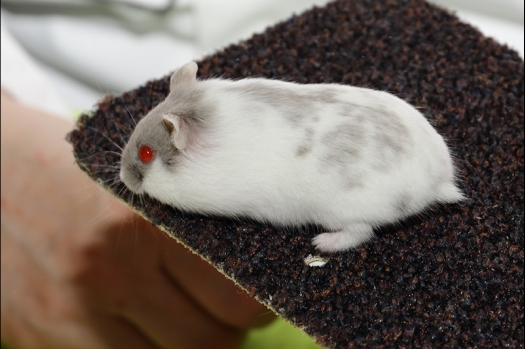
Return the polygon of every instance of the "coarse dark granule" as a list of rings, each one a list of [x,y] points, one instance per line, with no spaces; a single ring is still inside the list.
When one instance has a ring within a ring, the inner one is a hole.
[[[291,18],[246,41],[229,47],[199,62],[200,78],[221,77],[234,79],[255,76],[305,83],[342,83],[388,91],[419,107],[453,149],[462,182],[460,186],[468,199],[460,204],[442,206],[418,218],[409,219],[400,226],[379,229],[375,240],[356,250],[327,256],[330,261],[323,267],[306,266],[304,257],[317,254],[310,241],[317,231],[310,228],[278,229],[258,223],[206,217],[182,213],[147,198],[143,202],[134,199],[119,181],[118,172],[98,165],[115,165],[120,159],[117,153],[135,126],[130,114],[138,120],[168,94],[168,76],[116,97],[101,101],[92,116],[82,115],[76,130],[69,135],[79,165],[89,175],[140,212],[154,224],[166,230],[234,280],[252,295],[329,348],[394,347],[438,348],[475,347],[479,348],[524,347],[523,303],[524,123],[524,65],[517,53],[493,41],[444,10],[421,1],[390,0],[386,1],[353,0],[336,2]]]

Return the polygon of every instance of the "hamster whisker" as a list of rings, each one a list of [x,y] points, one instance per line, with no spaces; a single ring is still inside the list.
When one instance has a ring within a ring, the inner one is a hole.
[[[115,122],[115,118],[112,118],[113,123],[114,123],[118,130],[123,132],[125,136],[129,139],[131,133],[121,122],[120,124]],[[127,109],[126,107],[123,102],[122,104],[127,111]],[[132,120],[136,127],[135,121],[132,117]],[[123,143],[125,144],[128,142],[124,140]],[[129,114],[129,111],[128,112]],[[122,140],[122,137],[121,138]]]
[[[111,118],[111,120],[115,126],[118,135],[123,145],[125,145],[127,143],[123,137],[120,131],[123,131],[120,127],[115,121],[114,118]],[[128,137],[129,139],[129,135],[128,133]]]
[[[81,125],[97,132],[102,136],[105,138],[119,149],[123,152],[125,150],[120,146],[113,140],[110,137],[103,133],[99,130],[95,128],[85,124],[80,123],[80,125]]]
[[[138,126],[137,125],[135,118],[134,118],[132,113],[131,113],[123,101],[122,104],[124,108],[125,108],[134,124],[134,127]]]
[[[98,174],[99,175],[103,175],[110,174],[114,176],[115,175],[119,172],[116,171],[117,168],[111,167],[103,167],[106,165],[97,166],[91,165],[88,167],[86,167],[86,170],[90,173]],[[116,180],[113,178],[111,179],[107,179],[110,180]],[[96,168],[91,168],[91,166],[93,166]]]
[[[84,162],[92,157],[106,153],[108,153],[112,154],[117,155],[120,157],[123,155],[121,153],[109,150],[107,150],[105,151],[97,152],[82,158],[78,158],[78,161],[83,162]]]
[[[109,202],[101,211],[101,212],[90,221],[85,224],[88,225],[88,226],[94,224],[98,221],[105,219],[115,214],[116,211],[114,207],[113,210],[109,210],[110,205],[111,207],[111,202]]]
[[[89,167],[94,167],[105,168],[120,169],[120,166],[116,165],[118,164],[113,165],[99,164],[90,164]]]
[[[110,181],[102,183],[102,186],[107,189],[113,192],[115,192],[115,188],[117,187],[118,183],[113,182]]]
[[[94,191],[88,191],[88,194],[81,199],[81,200],[74,203],[68,208],[70,212],[72,212],[79,208],[87,201],[101,194],[103,192],[99,190],[97,191],[98,190]],[[85,191],[90,189],[89,185],[85,187],[71,192],[76,192],[81,190]]]
[[[113,187],[115,187],[121,184],[120,178],[110,178],[104,183],[107,185]]]
[[[132,201],[134,205],[136,204],[138,200],[137,199],[138,195],[136,193],[132,192],[131,193]]]
[[[132,201],[134,205],[135,205],[138,200],[137,199],[138,195],[134,193],[132,193]]]
[[[123,193],[128,189],[125,186],[121,187],[116,193],[115,192],[116,196],[121,197],[123,196]],[[119,187],[117,186],[122,182],[118,183],[118,182],[113,184],[115,184],[115,187]]]
[[[140,194],[139,196],[138,194],[139,200],[140,202],[142,207],[146,206],[145,205],[145,202],[144,195]]]
[[[142,195],[138,194],[136,194],[134,193],[135,200],[139,202],[138,203],[142,205],[143,203],[142,199]]]

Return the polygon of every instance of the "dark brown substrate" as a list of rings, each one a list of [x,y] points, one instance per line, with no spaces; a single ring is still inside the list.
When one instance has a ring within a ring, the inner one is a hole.
[[[118,172],[98,166],[118,163],[119,156],[105,151],[118,151],[134,127],[130,113],[138,120],[168,94],[168,77],[152,82],[120,96],[101,101],[93,116],[82,115],[77,129],[69,135],[79,165],[90,176],[139,211],[154,224],[162,227],[236,281],[252,295],[329,348],[384,347],[444,348],[449,347],[524,347],[523,300],[524,126],[523,62],[515,52],[484,37],[475,29],[443,10],[419,1],[377,1],[355,0],[336,2],[291,18],[248,40],[202,60],[199,64],[199,78],[222,77],[234,79],[255,76],[305,83],[342,83],[389,91],[418,106],[448,141],[455,154],[462,182],[460,186],[469,199],[458,205],[442,206],[428,212],[424,217],[409,219],[400,226],[382,228],[378,231],[376,240],[356,250],[329,256],[329,262],[322,268],[308,267],[303,260],[308,254],[317,254],[310,243],[317,229],[278,229],[258,223],[206,217],[182,213],[151,200],[133,200],[122,184],[108,187],[119,181]]]

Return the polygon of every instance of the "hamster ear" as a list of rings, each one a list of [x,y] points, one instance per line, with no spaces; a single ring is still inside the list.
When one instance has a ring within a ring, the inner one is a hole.
[[[166,129],[169,133],[172,144],[179,150],[185,149],[188,144],[189,136],[189,129],[186,123],[183,118],[177,115],[167,113],[163,115],[163,124]]]
[[[196,82],[196,76],[198,68],[197,64],[194,62],[189,62],[184,65],[176,70],[172,75],[170,79],[170,91],[175,89],[177,85],[182,84],[186,84],[184,85],[190,84]]]

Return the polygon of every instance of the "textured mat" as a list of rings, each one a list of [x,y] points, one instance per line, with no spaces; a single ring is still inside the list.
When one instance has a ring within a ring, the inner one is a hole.
[[[354,251],[325,256],[329,261],[322,267],[308,266],[304,260],[309,254],[316,255],[310,240],[317,233],[314,228],[279,229],[253,222],[204,217],[182,213],[149,199],[137,200],[119,184],[118,170],[99,166],[118,164],[120,150],[134,125],[130,113],[138,120],[168,94],[168,75],[117,97],[109,97],[100,102],[96,111],[81,117],[77,129],[69,135],[79,166],[91,177],[133,207],[144,216],[206,259],[264,304],[329,348],[394,347],[441,348],[452,347],[523,347],[524,330],[523,319],[524,107],[523,62],[515,52],[483,36],[475,29],[443,10],[420,1],[387,0],[383,1],[352,0],[335,2],[291,18],[246,41],[229,47],[199,62],[199,78],[221,77],[234,79],[253,76],[305,83],[341,83],[389,91],[418,106],[449,143],[455,154],[462,182],[460,186],[469,199],[460,204],[444,206],[396,226],[378,230],[374,241]]]

